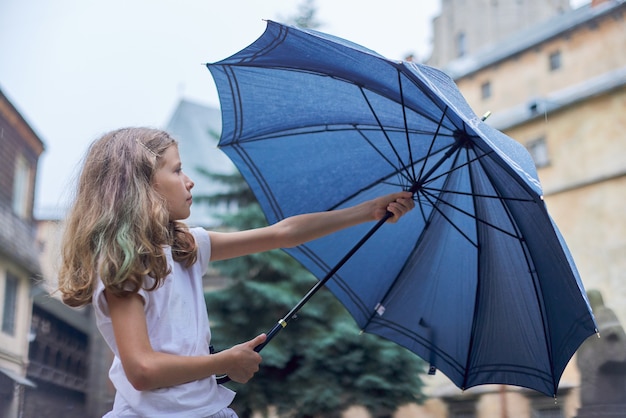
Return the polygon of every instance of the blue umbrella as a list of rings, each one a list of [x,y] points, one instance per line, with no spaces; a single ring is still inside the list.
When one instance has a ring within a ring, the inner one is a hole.
[[[362,330],[385,337],[413,351],[464,389],[487,383],[509,384],[531,388],[554,397],[563,371],[578,346],[597,330],[579,275],[563,239],[547,211],[533,161],[523,146],[490,126],[474,114],[451,79],[439,70],[417,63],[393,61],[354,43],[320,32],[295,28],[270,21],[263,35],[251,45],[227,59],[207,65],[216,82],[221,103],[223,126],[219,147],[232,159],[256,195],[270,224],[294,214],[337,209],[400,190],[412,190],[417,207],[395,224],[361,225],[286,251],[321,280],[269,333],[272,338],[321,285],[326,285],[350,312]]]

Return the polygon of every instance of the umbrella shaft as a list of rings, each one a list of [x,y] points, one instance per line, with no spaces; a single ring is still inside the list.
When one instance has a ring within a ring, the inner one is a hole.
[[[266,345],[284,328],[286,327],[288,322],[295,317],[297,313],[319,289],[325,285],[332,277],[358,250],[387,220],[393,216],[393,213],[388,211],[361,239],[326,275],[324,278],[317,282],[297,304],[269,331],[266,333],[267,337],[265,342],[256,347],[255,351],[259,352]]]

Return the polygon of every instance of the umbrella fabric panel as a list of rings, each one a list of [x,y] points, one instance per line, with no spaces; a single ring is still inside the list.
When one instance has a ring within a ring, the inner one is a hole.
[[[578,347],[579,343],[560,345],[555,341],[568,341],[569,337],[580,342],[584,339],[581,335],[595,332],[595,325],[592,316],[587,314],[590,310],[586,297],[580,297],[582,288],[582,282],[573,263],[571,254],[564,241],[557,227],[548,213],[543,201],[540,197],[535,205],[527,205],[523,202],[507,201],[507,206],[513,218],[520,220],[516,223],[531,258],[535,276],[541,278],[539,282],[542,298],[547,308],[545,312],[548,323],[552,324],[550,331],[555,352],[574,352],[573,346]],[[522,187],[519,183],[507,182],[501,178],[494,178],[493,182],[499,189]],[[561,364],[563,370],[567,362]]]
[[[463,372],[467,359],[472,329],[474,306],[474,298],[470,296],[476,293],[475,273],[477,269],[477,260],[467,248],[474,247],[468,240],[457,240],[459,234],[441,215],[435,215],[422,237],[416,252],[411,257],[395,284],[381,303],[384,310],[379,308],[376,315],[372,316],[366,330],[399,342],[422,357],[441,370],[454,381],[462,382]]]

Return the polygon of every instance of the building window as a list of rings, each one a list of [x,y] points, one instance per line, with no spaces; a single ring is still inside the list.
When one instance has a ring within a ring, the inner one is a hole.
[[[488,80],[487,82],[484,82],[481,86],[481,96],[483,100],[490,98],[492,94],[491,88],[491,84]]]
[[[467,52],[466,37],[465,33],[463,32],[462,32],[457,35],[457,57],[459,58],[465,56]]]
[[[13,210],[15,214],[24,219],[29,218],[29,208],[31,192],[31,169],[25,157],[20,154],[16,159],[13,186]]]
[[[547,144],[545,138],[541,138],[534,140],[527,143],[526,147],[530,153],[534,161],[537,168],[545,167],[549,165],[549,157]]]
[[[7,272],[6,274],[3,311],[2,320],[2,332],[12,336],[15,335],[15,329],[17,305],[18,278],[11,273]]]
[[[562,63],[561,60],[561,51],[557,51],[552,53],[549,56],[549,67],[550,71],[555,71],[561,68]]]

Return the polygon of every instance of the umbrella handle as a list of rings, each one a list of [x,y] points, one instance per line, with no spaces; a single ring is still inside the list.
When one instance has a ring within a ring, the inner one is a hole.
[[[258,353],[284,328],[286,327],[287,323],[284,319],[279,320],[271,330],[266,333],[266,340],[262,343],[258,345],[253,350]],[[226,375],[222,375],[220,376],[216,376],[217,384],[224,384],[232,380]],[[212,355],[215,352],[212,344],[209,348]]]

